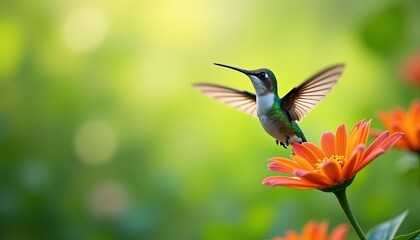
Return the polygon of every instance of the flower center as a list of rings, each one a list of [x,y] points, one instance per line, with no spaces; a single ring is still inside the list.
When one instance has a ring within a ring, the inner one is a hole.
[[[314,172],[320,173],[321,167],[322,164],[329,160],[334,161],[335,161],[339,164],[341,168],[343,168],[346,162],[346,160],[344,156],[342,155],[333,155],[328,158],[326,157],[323,159],[318,159],[317,163],[315,163],[315,167]]]

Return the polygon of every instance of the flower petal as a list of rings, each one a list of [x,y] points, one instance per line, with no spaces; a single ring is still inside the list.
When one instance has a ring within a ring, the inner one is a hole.
[[[358,161],[361,156],[364,149],[364,145],[363,144],[359,144],[353,151],[352,155],[347,160],[347,161],[342,170],[342,178],[343,180],[348,179],[353,176],[358,172],[356,171],[354,171],[356,164],[357,166]]]
[[[293,149],[296,155],[298,155],[305,159],[306,159],[306,161],[312,164],[312,166],[316,164],[318,162],[318,158],[316,156],[309,148],[304,145],[297,143],[293,144],[292,145]]]
[[[263,180],[262,184],[264,185],[268,185],[273,187],[276,186],[282,186],[294,188],[299,189],[311,189],[320,187],[319,185],[306,182],[302,181],[300,178],[295,177],[275,176],[271,176],[273,177],[268,177]]]
[[[393,134],[383,142],[379,147],[387,151],[390,148],[403,136],[403,133],[399,132]]]
[[[299,240],[300,240],[300,238],[299,234],[294,231],[288,230],[285,235],[285,238],[283,239],[283,238],[279,240]]]
[[[354,172],[356,172],[356,173],[362,169],[372,161],[380,155],[387,151],[381,148],[374,151],[367,157],[361,160],[355,167]]]
[[[344,123],[337,128],[335,140],[335,151],[336,155],[343,156],[345,156],[346,152],[347,144],[347,132]]]
[[[361,143],[360,141],[362,137],[361,137],[363,134],[363,129],[366,125],[366,124],[365,120],[362,120],[356,124],[352,129],[349,135],[347,142],[347,148],[346,157],[349,158],[353,152],[354,149]]]
[[[392,118],[391,115],[382,111],[379,111],[377,114],[377,116],[381,121],[387,129],[391,129],[392,122]]]
[[[381,121],[387,130],[391,133],[399,132],[403,132],[404,136],[399,139],[394,145],[399,148],[406,149],[415,152],[420,152],[420,100],[414,100],[407,111],[399,107],[394,109],[389,113],[382,112],[378,112],[377,116]]]
[[[330,132],[326,132],[321,135],[320,145],[321,143],[321,148],[324,152],[327,157],[329,157],[333,155],[335,155],[335,147],[334,138],[334,134]]]
[[[385,131],[386,132],[381,133],[371,144],[366,150],[363,155],[363,157],[364,157],[368,156],[371,152],[377,149],[389,135],[389,132]]]
[[[314,169],[314,165],[306,159],[302,157],[299,155],[291,155],[294,160],[298,163],[299,167],[297,168],[302,169],[309,171],[313,171]]]
[[[420,149],[420,138],[418,134],[418,130],[420,130],[420,104],[417,108],[415,102],[413,102],[410,107],[410,108],[405,116],[405,118],[400,120],[399,124],[400,128],[395,131],[401,131],[405,133],[404,137],[402,138],[406,140],[406,144],[409,149]]]
[[[309,221],[309,222],[304,225],[306,226],[304,226],[301,234],[301,238],[300,239],[304,240],[315,239],[319,239],[316,234],[318,229],[318,223],[314,221]]]
[[[309,142],[304,142],[301,144],[305,146],[309,149],[314,153],[318,160],[319,159],[323,159],[327,157],[323,151],[318,147],[314,144]]]
[[[295,169],[299,168],[299,165],[294,161],[284,158],[279,157],[277,158],[272,158],[268,160],[271,162],[268,166],[269,169],[273,171],[281,172],[285,173],[292,174]]]
[[[364,144],[365,146],[369,135],[370,129],[371,120],[368,121],[364,123],[362,127],[361,132],[360,138],[358,142]]]
[[[330,236],[330,240],[341,240],[345,239],[347,233],[349,229],[348,225],[346,224],[342,224],[338,226],[337,226],[333,231]]]
[[[338,162],[331,160],[329,160],[321,164],[321,172],[331,180],[331,182],[335,183],[339,183],[341,179],[341,168]]]
[[[328,178],[322,174],[315,172],[311,172],[303,170],[297,169],[294,174],[302,179],[310,182],[317,185],[321,185],[323,187],[327,187],[333,184],[333,182]]]
[[[315,236],[316,237],[311,239],[328,239],[328,222],[324,221],[322,221],[322,222],[318,224],[318,227]]]
[[[356,169],[356,171],[359,171],[380,155],[387,151],[390,148],[398,141],[403,134],[401,133],[395,133],[381,143],[379,145],[375,150],[362,158],[361,162],[357,164]]]

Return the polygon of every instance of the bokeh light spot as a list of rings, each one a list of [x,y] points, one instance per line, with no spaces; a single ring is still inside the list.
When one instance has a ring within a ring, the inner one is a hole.
[[[22,165],[19,170],[19,175],[20,181],[24,187],[26,187],[28,190],[37,191],[43,190],[48,187],[51,179],[51,172],[48,165],[41,161],[32,159],[26,161],[22,163]]]
[[[107,27],[107,22],[103,12],[96,8],[90,7],[79,9],[70,14],[64,21],[61,34],[63,40],[67,47],[77,52],[85,52],[93,49],[99,46],[105,38]]]
[[[89,199],[89,205],[93,215],[99,218],[113,218],[118,216],[122,214],[124,210],[127,206],[128,199],[127,198],[127,193],[124,187],[120,184],[116,182],[106,182],[94,188],[91,193]]]
[[[115,153],[117,145],[117,141],[115,133],[113,128],[106,123],[99,121],[92,121],[84,124],[77,130],[74,141],[74,145],[76,153],[81,160],[89,164],[100,164],[109,161]]]

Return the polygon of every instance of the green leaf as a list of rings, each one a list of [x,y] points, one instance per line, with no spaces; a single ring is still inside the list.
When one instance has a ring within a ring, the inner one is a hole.
[[[375,227],[367,233],[367,236],[369,240],[391,240],[394,236],[397,230],[408,213],[408,211],[406,211],[394,218]]]
[[[417,230],[411,233],[404,235],[399,236],[393,239],[394,240],[420,240],[420,229]]]

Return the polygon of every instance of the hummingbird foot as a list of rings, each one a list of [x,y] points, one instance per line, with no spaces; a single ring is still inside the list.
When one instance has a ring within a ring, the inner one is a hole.
[[[290,143],[290,136],[286,136],[285,141],[286,146],[288,146]]]
[[[288,148],[287,147],[284,143],[279,141],[279,140],[276,139],[276,145],[279,146],[280,145],[284,147],[284,148]]]
[[[276,145],[279,146],[279,144],[286,149],[288,148],[286,147],[290,145],[290,138],[288,135],[285,140],[286,140],[285,143],[280,141],[276,139]]]

